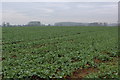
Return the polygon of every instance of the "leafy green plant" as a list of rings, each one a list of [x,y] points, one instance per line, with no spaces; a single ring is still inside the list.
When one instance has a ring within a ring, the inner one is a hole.
[[[90,78],[97,77],[103,76],[107,78],[108,77],[112,76],[113,78],[117,77],[116,71],[117,72],[118,70],[114,68],[118,65],[112,65],[112,67],[108,66],[106,66],[103,64],[99,64],[99,65],[94,62],[95,57],[103,61],[112,61],[110,60],[117,56],[117,51],[118,47],[115,46],[119,45],[117,43],[117,28],[115,27],[64,27],[58,27],[52,26],[54,27],[3,27],[3,39],[2,44],[3,42],[2,48],[3,46],[2,65],[3,65],[2,69],[4,77],[5,78],[21,78],[29,76],[34,76],[42,78],[61,78],[67,75],[71,75],[74,70],[93,67],[97,69],[100,65],[102,70],[104,71],[101,71],[97,74],[89,75]],[[109,54],[103,53],[103,51],[106,51],[111,53]],[[106,69],[109,68],[108,70]]]

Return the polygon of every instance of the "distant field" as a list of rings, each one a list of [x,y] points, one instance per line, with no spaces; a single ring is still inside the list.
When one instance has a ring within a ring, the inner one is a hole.
[[[3,43],[2,41],[3,47],[3,56],[1,60],[3,63],[3,78],[21,78],[31,76],[31,78],[83,78],[118,78],[118,60],[117,56],[118,52],[118,34],[117,27],[4,27],[2,30],[2,37]]]

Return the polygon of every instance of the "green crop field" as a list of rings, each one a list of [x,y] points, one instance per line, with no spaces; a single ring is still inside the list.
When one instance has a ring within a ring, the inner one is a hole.
[[[3,50],[1,62],[2,62],[3,78],[26,78],[31,76],[31,78],[118,78],[118,31],[117,27],[58,27],[54,27],[50,26],[52,27],[3,27],[2,30],[2,48]]]

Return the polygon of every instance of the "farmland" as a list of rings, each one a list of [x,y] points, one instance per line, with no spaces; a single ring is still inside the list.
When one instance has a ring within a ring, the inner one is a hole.
[[[79,78],[118,78],[118,55],[117,57],[118,51],[118,31],[117,27],[58,27],[54,27],[50,26],[52,27],[3,27],[2,30],[2,48],[3,50],[2,57],[1,61],[3,66],[2,68],[3,72],[3,78],[25,78],[29,76],[31,76],[31,78]]]

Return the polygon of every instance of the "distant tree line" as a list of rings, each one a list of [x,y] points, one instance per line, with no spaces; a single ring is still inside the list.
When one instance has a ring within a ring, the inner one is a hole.
[[[97,22],[89,23],[85,23],[71,22],[60,22],[56,23],[53,25],[49,24],[45,25],[46,24],[41,24],[41,22],[39,21],[29,21],[31,22],[27,22],[29,23],[25,25],[12,25],[8,22],[4,22],[2,23],[2,27],[18,27],[16,26],[21,27],[34,26],[110,26],[110,24],[103,22],[105,23],[102,23]],[[113,26],[117,26],[117,24],[111,24]]]

